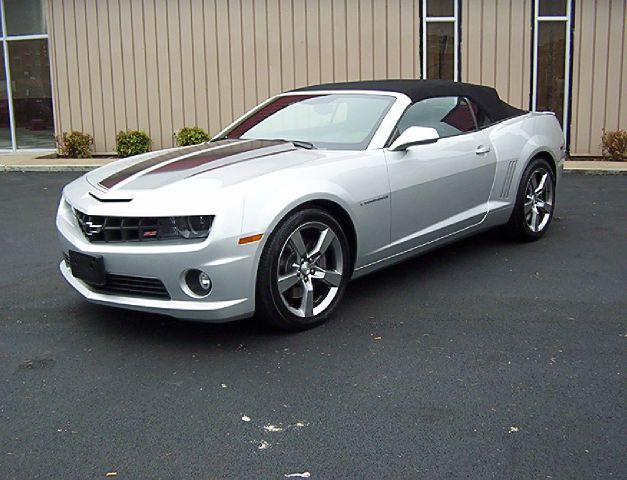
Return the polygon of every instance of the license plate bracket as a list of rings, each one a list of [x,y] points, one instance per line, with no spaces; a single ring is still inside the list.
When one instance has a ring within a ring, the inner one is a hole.
[[[69,258],[70,266],[73,276],[95,286],[103,286],[106,282],[106,275],[103,257],[99,255],[91,255],[71,250],[69,250]]]

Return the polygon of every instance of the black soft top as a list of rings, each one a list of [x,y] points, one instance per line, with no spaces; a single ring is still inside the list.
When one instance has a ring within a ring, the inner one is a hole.
[[[292,92],[298,92],[322,90],[367,90],[392,92],[405,94],[414,102],[433,97],[452,96],[463,96],[474,100],[492,121],[498,121],[527,113],[523,110],[514,107],[501,100],[494,88],[473,84],[443,80],[418,80],[401,79],[397,80],[384,80],[358,81],[338,83],[330,83],[305,87],[294,90]]]

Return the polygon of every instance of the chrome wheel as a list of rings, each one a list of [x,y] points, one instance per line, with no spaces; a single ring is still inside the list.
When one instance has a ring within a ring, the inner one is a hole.
[[[543,167],[538,167],[530,176],[525,190],[524,211],[524,217],[527,225],[530,230],[535,233],[541,232],[547,225],[550,221],[553,209],[554,197],[553,182],[548,170]]]
[[[300,226],[290,234],[283,246],[279,256],[276,282],[283,303],[290,312],[299,317],[312,317],[321,313],[328,307],[337,295],[341,283],[344,270],[344,260],[340,241],[331,228],[326,224],[319,222],[309,222]]]

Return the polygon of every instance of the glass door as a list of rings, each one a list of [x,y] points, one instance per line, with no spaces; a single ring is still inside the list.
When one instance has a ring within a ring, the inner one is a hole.
[[[0,36],[2,61],[0,67],[0,149],[50,149],[55,147],[51,81],[47,32],[44,11],[44,0],[0,0]]]
[[[532,110],[555,112],[565,133],[568,133],[569,119],[569,101],[571,62],[571,26],[572,0],[535,0],[534,9],[533,61]]]
[[[423,79],[436,79],[459,80],[460,37],[459,32],[459,0],[422,0],[421,5],[421,75]]]

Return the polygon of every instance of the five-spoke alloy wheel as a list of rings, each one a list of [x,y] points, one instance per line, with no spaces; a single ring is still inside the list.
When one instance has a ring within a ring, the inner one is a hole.
[[[536,233],[544,230],[551,218],[553,207],[553,183],[550,174],[550,170],[540,165],[537,169],[533,170],[527,182],[524,207],[525,219],[530,230]]]
[[[507,226],[510,233],[518,240],[531,241],[540,238],[547,230],[552,220],[555,200],[555,177],[552,169],[544,159],[535,158],[527,167],[523,175],[517,194],[516,202],[511,217]]]
[[[260,263],[257,286],[257,304],[259,312],[265,320],[278,327],[289,330],[300,330],[312,327],[325,321],[338,303],[350,275],[351,260],[347,238],[341,226],[336,219],[324,211],[316,209],[307,209],[292,213],[279,225],[266,244]]]

